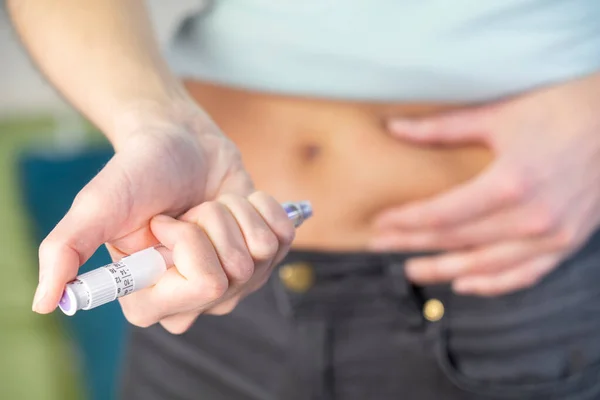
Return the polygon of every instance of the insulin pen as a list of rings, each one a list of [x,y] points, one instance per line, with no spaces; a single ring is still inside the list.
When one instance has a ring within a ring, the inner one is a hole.
[[[59,307],[66,315],[71,316],[75,314],[77,310],[88,310],[113,301],[118,298],[153,285],[157,282],[168,266],[161,252],[167,250],[151,247],[123,258],[119,261],[112,263],[77,276],[73,281],[67,284],[65,290],[59,303]],[[312,216],[312,208],[310,202],[306,201],[282,203],[282,205],[289,218],[293,222],[295,227],[299,226],[307,219]]]

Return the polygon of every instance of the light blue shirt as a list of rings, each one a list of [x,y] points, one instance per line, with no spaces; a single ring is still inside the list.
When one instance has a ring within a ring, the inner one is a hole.
[[[471,102],[494,99],[585,75],[600,70],[600,0],[215,0],[203,11],[188,15],[182,22],[167,53],[170,64],[179,75],[238,87],[270,92],[321,97],[376,101],[418,101]]]

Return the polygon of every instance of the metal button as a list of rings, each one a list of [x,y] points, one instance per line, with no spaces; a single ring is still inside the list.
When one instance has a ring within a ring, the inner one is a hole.
[[[282,282],[287,289],[294,292],[303,293],[310,289],[314,285],[315,279],[314,269],[309,263],[303,262],[295,262],[283,265],[279,270],[279,276]]]
[[[437,299],[430,299],[424,304],[423,311],[423,315],[428,321],[432,322],[439,321],[443,316],[445,311],[443,303]]]

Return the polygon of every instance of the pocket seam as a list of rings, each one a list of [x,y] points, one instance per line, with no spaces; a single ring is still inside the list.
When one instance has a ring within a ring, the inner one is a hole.
[[[573,395],[572,390],[580,391],[585,389],[584,384],[588,382],[598,382],[597,378],[600,373],[600,363],[595,363],[576,373],[565,377],[549,381],[532,384],[528,384],[516,385],[489,383],[470,378],[463,374],[452,365],[449,359],[449,354],[447,348],[447,343],[440,328],[435,350],[438,366],[446,378],[459,389],[469,393],[484,396],[506,398],[517,398],[521,399],[525,396],[545,396],[544,399],[549,399],[549,395],[566,394]]]

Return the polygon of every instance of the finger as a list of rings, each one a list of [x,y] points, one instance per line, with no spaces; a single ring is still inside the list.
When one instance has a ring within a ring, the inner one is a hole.
[[[288,253],[295,237],[296,231],[294,225],[290,220],[282,206],[274,198],[263,192],[259,191],[249,196],[248,200],[254,207],[262,217],[265,222],[278,239],[279,243],[279,248],[277,253],[274,258],[272,265],[273,266],[282,260]]]
[[[117,261],[138,251],[144,249],[158,245],[158,241],[151,232],[149,224],[148,224],[133,232],[129,233],[124,237],[105,243],[105,246],[109,253],[113,261]]]
[[[410,229],[406,230],[389,228],[376,232],[371,240],[369,245],[371,249],[379,251],[392,250],[414,251],[437,250],[449,250],[479,246],[490,243],[496,243],[501,241],[535,237],[551,234],[556,227],[556,223],[553,219],[527,207],[518,209],[510,208],[501,210],[473,221],[446,228],[414,230]]]
[[[117,261],[131,254],[124,252],[118,248],[114,247],[108,243],[105,245],[110,256],[113,261]]]
[[[279,239],[248,199],[238,196],[225,195],[219,198],[219,202],[223,204],[229,211],[238,225],[246,245],[254,262],[259,263],[267,261],[271,262],[279,248]]]
[[[34,301],[33,310],[39,313],[49,313],[55,309],[62,294],[66,283],[75,278],[79,268],[100,246],[111,238],[118,236],[121,231],[132,230],[138,221],[129,220],[131,204],[129,181],[118,164],[118,159],[114,157],[105,167],[76,197],[68,212],[41,244],[39,249],[40,281]]]
[[[237,307],[240,301],[241,297],[240,296],[236,296],[226,301],[221,302],[213,307],[207,309],[204,313],[208,315],[212,315],[221,316],[229,314]]]
[[[168,316],[183,312],[197,311],[212,305],[224,296],[228,289],[229,281],[221,265],[212,243],[205,232],[198,226],[161,215],[152,219],[151,224],[152,232],[163,245],[172,251],[173,262],[177,268],[169,268],[154,286],[133,293],[120,299],[124,314],[132,324],[143,327],[151,325]]]
[[[463,277],[453,282],[453,290],[461,294],[468,294],[484,296],[495,296],[511,292],[529,287],[535,284],[557,266],[560,261],[560,256],[556,254],[552,254],[533,259],[519,264],[509,269],[498,274],[493,274],[472,275]]]
[[[387,228],[374,234],[369,246],[374,250],[383,251],[395,250],[414,251],[437,250],[449,250],[467,247],[472,247],[509,240],[546,237],[554,238],[557,249],[564,245],[560,229],[561,221],[559,208],[542,204],[534,199],[529,199],[516,208],[502,209],[489,215],[470,222],[447,228],[413,230]]]
[[[193,223],[202,228],[212,243],[225,273],[229,279],[231,287],[236,287],[248,281],[254,273],[254,261],[251,256],[237,221],[227,207],[219,202],[215,201],[210,201],[202,204],[192,209],[180,218],[183,220]]]
[[[478,219],[513,205],[525,197],[525,189],[521,178],[515,178],[508,175],[501,163],[494,163],[485,171],[473,180],[457,186],[446,193],[435,197],[429,200],[424,200],[384,212],[374,220],[376,229],[411,229],[446,228]]]
[[[237,306],[239,302],[239,298],[237,297],[232,298],[232,299],[222,302],[211,308],[207,309],[202,312],[194,311],[168,316],[160,320],[160,324],[168,331],[173,334],[181,334],[186,332],[195,322],[201,314],[222,316],[231,313]]]
[[[415,258],[406,263],[406,275],[412,281],[418,284],[428,284],[446,282],[471,274],[483,274],[510,268],[517,263],[523,262],[539,254],[549,251],[554,243],[547,239],[533,239],[524,241],[511,241],[464,251],[448,253],[436,256]]]
[[[388,121],[387,126],[391,134],[397,137],[419,142],[428,142],[447,143],[471,141],[485,141],[489,128],[491,118],[490,113],[491,109],[480,107],[459,111],[450,112],[439,116],[420,119],[392,118]]]
[[[174,315],[166,317],[160,320],[160,324],[170,333],[179,335],[184,333],[194,324],[198,317],[199,317],[200,313],[195,311],[185,313],[181,313]]]

